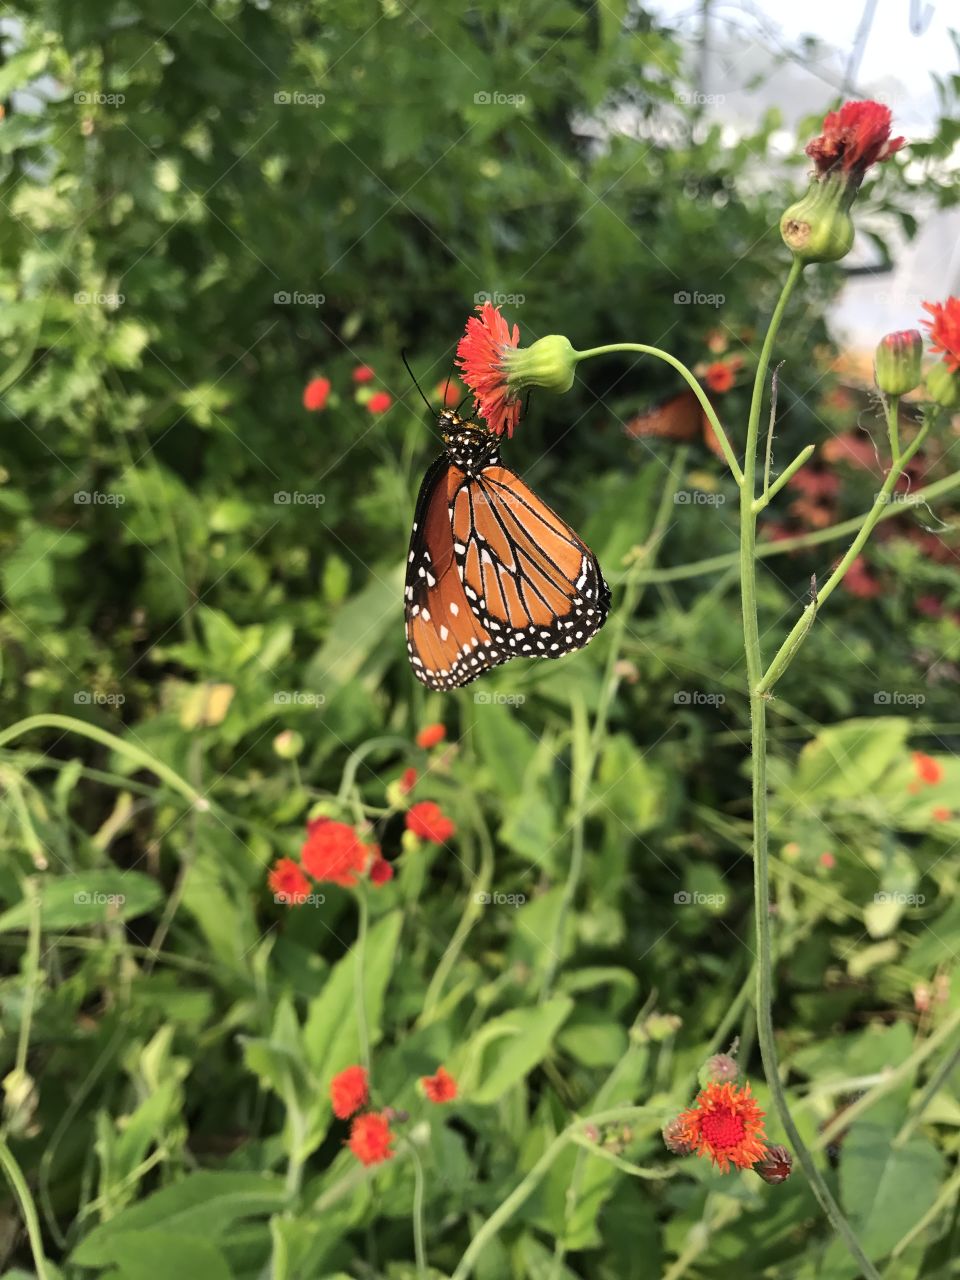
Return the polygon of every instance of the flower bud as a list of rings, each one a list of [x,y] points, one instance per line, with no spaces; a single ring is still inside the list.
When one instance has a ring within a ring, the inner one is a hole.
[[[713,1055],[703,1064],[698,1073],[698,1082],[703,1089],[712,1083],[737,1083],[740,1075],[738,1064],[730,1054],[721,1053]]]
[[[954,409],[960,406],[960,372],[953,373],[944,362],[938,362],[929,369],[926,378],[926,390],[929,397],[937,404],[948,409]]]
[[[303,750],[304,742],[302,735],[292,730],[284,730],[276,736],[273,742],[273,748],[276,755],[282,759],[292,760],[298,757]]]
[[[674,1154],[682,1156],[691,1154],[697,1145],[688,1139],[685,1126],[680,1117],[675,1117],[663,1125],[661,1132],[665,1146]]]
[[[922,336],[917,329],[891,332],[883,337],[876,348],[875,359],[875,380],[880,391],[890,396],[900,396],[919,386],[922,375],[921,365],[923,350]]]
[[[536,341],[528,348],[517,347],[504,352],[503,361],[509,389],[512,394],[533,386],[542,387],[561,394],[570,390],[573,384],[577,358],[577,354],[568,339],[561,335],[548,335]]]
[[[848,211],[857,190],[836,176],[831,176],[812,183],[806,195],[787,209],[782,216],[780,224],[781,236],[794,255],[803,262],[832,262],[843,258],[849,251],[854,241],[854,227]]]
[[[774,1145],[768,1144],[765,1156],[753,1165],[753,1169],[761,1178],[765,1182],[772,1185],[780,1184],[790,1177],[792,1171],[793,1157],[787,1148],[781,1145]]]

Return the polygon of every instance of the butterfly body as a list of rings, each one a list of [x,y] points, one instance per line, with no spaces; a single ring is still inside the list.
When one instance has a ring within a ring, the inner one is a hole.
[[[559,657],[588,643],[605,622],[611,596],[597,561],[585,543],[500,460],[498,440],[480,426],[446,410],[439,417],[446,452],[428,468],[418,498],[407,565],[405,607],[408,651],[415,676],[430,688],[446,690],[465,685],[489,669],[515,657]]]

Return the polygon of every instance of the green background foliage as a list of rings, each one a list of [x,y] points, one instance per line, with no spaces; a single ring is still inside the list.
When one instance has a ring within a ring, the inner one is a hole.
[[[713,331],[750,366],[786,267],[777,218],[804,178],[803,156],[773,157],[774,113],[733,142],[690,106],[685,40],[627,4],[251,3],[238,0],[13,4],[0,75],[0,350],[4,356],[0,509],[4,721],[67,714],[91,730],[44,722],[0,744],[0,931],[3,1074],[8,1139],[36,1202],[50,1276],[302,1280],[417,1276],[410,1220],[422,1166],[431,1276],[449,1276],[478,1229],[571,1118],[620,1104],[686,1105],[705,1052],[740,1035],[742,1064],[766,1104],[749,1000],[753,956],[743,669],[733,566],[688,573],[685,565],[736,549],[734,490],[704,445],[627,438],[628,418],[679,387],[665,367],[630,358],[591,362],[565,398],[536,397],[506,457],[590,540],[614,585],[614,617],[590,649],[559,664],[513,664],[455,696],[428,695],[411,677],[402,637],[402,572],[416,487],[437,439],[399,360],[405,346],[428,394],[447,376],[463,321],[480,293],[503,295],[526,340],[562,331],[578,346],[640,340],[702,363]],[[898,513],[869,557],[879,596],[838,596],[777,691],[771,760],[781,1051],[803,1133],[832,1154],[829,1176],[868,1253],[898,1277],[953,1274],[957,1077],[943,1071],[921,1116],[910,1110],[957,1045],[955,843],[960,833],[960,766],[954,758],[960,595],[947,505]],[[479,1280],[635,1280],[652,1275],[853,1276],[799,1174],[779,1188],[666,1155],[655,1118],[609,1135],[608,1161],[569,1146],[478,1262]],[[370,817],[398,875],[374,895],[363,979],[378,1102],[409,1112],[409,1141],[391,1163],[361,1177],[326,1098],[330,1076],[358,1058],[354,897],[329,885],[319,906],[277,907],[265,884],[271,861],[297,852],[316,802],[344,818]],[[776,457],[874,423],[875,405],[837,406],[826,312],[840,274],[811,271],[787,318]],[[892,168],[862,200],[911,232],[918,198],[953,202],[951,85],[944,85],[944,121],[909,176]],[[449,733],[415,796],[439,801],[458,826],[450,846],[401,851],[402,817],[385,792],[406,767],[428,768],[415,732],[439,719]],[[843,541],[769,560],[761,598],[771,653]],[[35,1274],[15,1200],[5,1198],[0,1246],[9,1278]],[[836,462],[835,520],[866,510],[876,487],[869,472]],[[430,1109],[414,1084],[443,1061],[461,1083],[462,1103]],[[396,403],[379,418],[354,396],[351,372],[366,363]],[[871,1100],[836,1149],[823,1126],[865,1090]],[[928,451],[918,485],[950,475],[949,436]],[[302,387],[317,374],[334,384],[322,414],[302,409]],[[578,837],[586,870],[564,919],[564,884]],[[739,384],[721,409],[740,445],[747,391]],[[915,749],[941,762],[941,781],[917,786]],[[287,728],[306,740],[296,762],[272,747]],[[721,305],[679,303],[681,292],[723,295]],[[660,507],[666,483],[694,498]],[[786,493],[773,518],[793,519]]]

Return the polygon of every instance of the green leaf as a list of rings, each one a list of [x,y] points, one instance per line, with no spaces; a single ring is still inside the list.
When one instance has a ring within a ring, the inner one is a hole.
[[[840,1174],[842,1199],[860,1241],[870,1257],[877,1259],[885,1256],[916,1222],[918,1215],[934,1201],[943,1171],[943,1157],[928,1139],[917,1136],[898,1149],[892,1145],[897,1128],[896,1124],[876,1123],[867,1116],[853,1124],[844,1140]]]
[[[171,1235],[165,1229],[116,1233],[106,1242],[102,1252],[106,1260],[116,1265],[123,1280],[182,1280],[186,1277],[201,1277],[205,1280],[234,1280],[234,1276],[222,1252],[207,1239],[201,1236]],[[79,1254],[78,1250],[74,1256],[75,1262]]]
[[[803,749],[793,778],[792,789],[796,795],[819,799],[862,794],[875,785],[904,749],[911,724],[906,718],[892,718],[852,720],[823,730]]]
[[[522,1008],[500,1016],[487,1023],[460,1052],[457,1059],[460,1065],[459,1073],[464,1080],[464,1092],[471,1102],[482,1104],[494,1103],[538,1065],[549,1053],[554,1037],[574,1007],[574,1002],[568,996],[558,996],[535,1008]]]
[[[94,871],[48,879],[41,882],[41,911],[42,927],[48,930],[95,926],[109,919],[127,920],[142,915],[156,907],[163,899],[163,891],[158,883],[141,872],[116,870]],[[0,916],[0,933],[28,928],[30,915],[29,903],[24,899]]]

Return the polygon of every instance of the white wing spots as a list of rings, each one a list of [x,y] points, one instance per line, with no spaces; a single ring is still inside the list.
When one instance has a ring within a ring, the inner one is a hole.
[[[440,624],[439,631],[440,637],[442,641],[446,641],[449,635],[449,630],[446,625]]]
[[[459,607],[456,602],[451,602],[449,606],[450,613],[455,617],[459,615]]]

